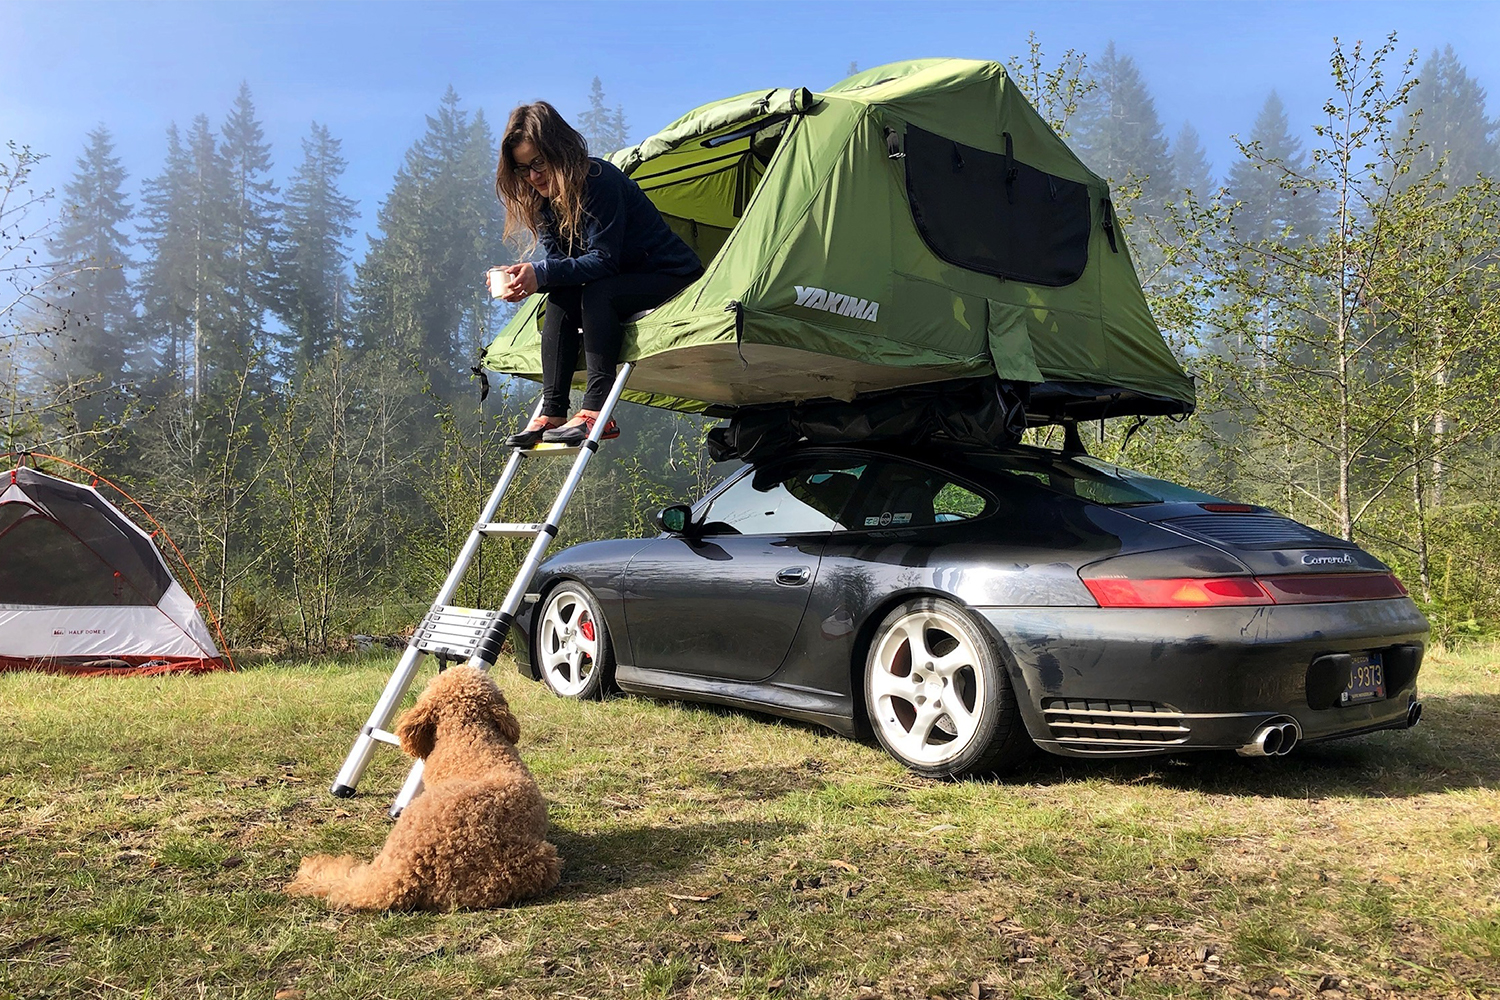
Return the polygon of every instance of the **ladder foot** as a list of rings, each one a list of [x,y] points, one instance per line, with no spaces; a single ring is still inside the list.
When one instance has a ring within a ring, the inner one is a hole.
[[[331,793],[336,797],[341,798],[352,798],[356,793],[356,789],[352,786],[341,784],[334,784],[331,789]]]

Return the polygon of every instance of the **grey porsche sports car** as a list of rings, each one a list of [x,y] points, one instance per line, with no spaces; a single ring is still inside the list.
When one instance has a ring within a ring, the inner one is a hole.
[[[893,756],[919,774],[944,778],[1006,769],[1035,746],[1060,755],[1112,757],[1211,749],[1277,756],[1305,743],[1415,725],[1421,713],[1416,684],[1429,627],[1389,568],[1358,547],[1260,507],[1233,503],[1081,455],[1021,446],[1000,449],[949,445],[924,448],[807,447],[770,462],[743,467],[695,504],[658,512],[658,537],[585,543],[559,552],[543,565],[516,628],[519,669],[566,697],[595,697],[610,690],[743,707],[824,725],[851,736],[872,732]]]

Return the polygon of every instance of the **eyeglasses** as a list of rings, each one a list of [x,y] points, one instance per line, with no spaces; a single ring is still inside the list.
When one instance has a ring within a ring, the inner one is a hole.
[[[513,168],[514,173],[518,176],[523,178],[531,174],[536,174],[540,175],[544,174],[547,168],[547,164],[544,157],[537,157],[529,163],[517,163]]]

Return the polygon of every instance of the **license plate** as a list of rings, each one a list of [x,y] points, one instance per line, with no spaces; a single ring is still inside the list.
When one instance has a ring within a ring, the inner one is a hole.
[[[1341,704],[1348,705],[1383,699],[1387,696],[1382,660],[1379,653],[1352,655],[1350,677],[1347,685],[1340,697]]]

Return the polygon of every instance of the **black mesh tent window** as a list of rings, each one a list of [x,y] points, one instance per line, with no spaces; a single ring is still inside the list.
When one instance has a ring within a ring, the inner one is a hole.
[[[1009,134],[1002,136],[1007,153],[987,152],[908,124],[904,142],[907,193],[917,228],[926,245],[940,258],[959,267],[1007,279],[1054,287],[1076,282],[1086,267],[1091,226],[1088,188],[1084,184],[1050,174],[1015,159]]]

